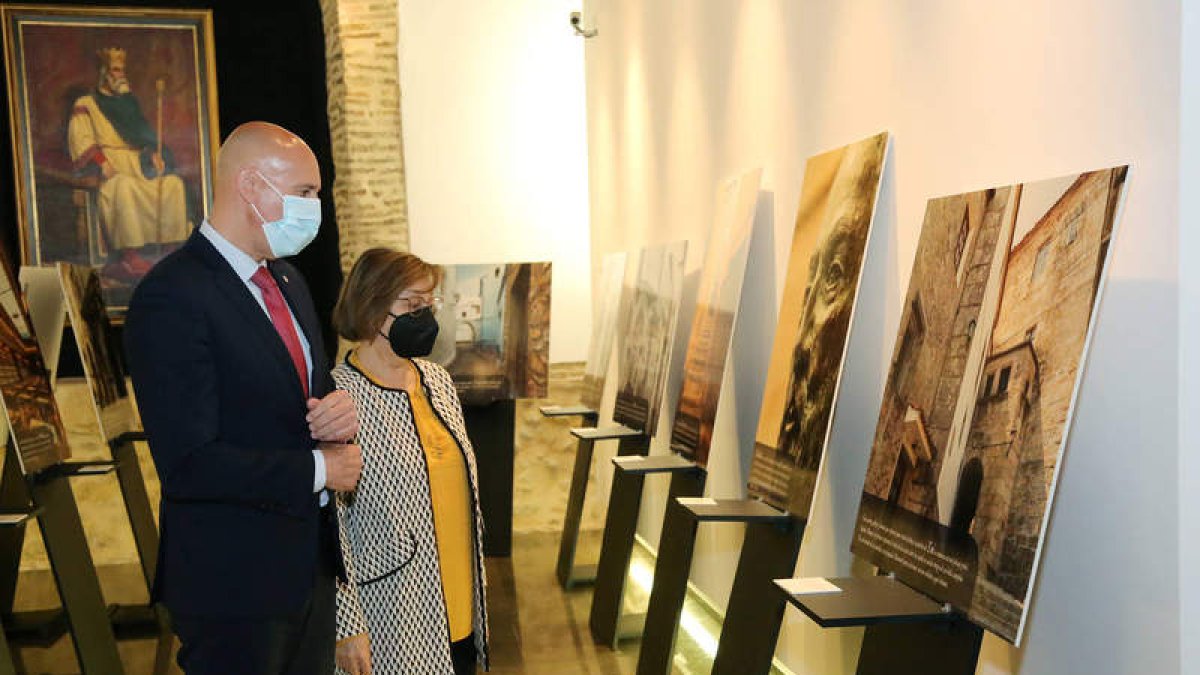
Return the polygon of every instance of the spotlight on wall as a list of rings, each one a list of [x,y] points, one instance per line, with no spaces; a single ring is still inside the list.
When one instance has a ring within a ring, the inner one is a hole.
[[[598,30],[594,28],[587,29],[582,27],[582,17],[580,12],[576,11],[570,14],[570,23],[576,35],[586,38],[590,38],[594,37],[598,34]]]

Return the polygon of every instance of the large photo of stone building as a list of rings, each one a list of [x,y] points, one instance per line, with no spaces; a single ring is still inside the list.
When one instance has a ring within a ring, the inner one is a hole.
[[[0,258],[0,305],[3,309],[0,319],[0,395],[11,436],[15,443],[22,470],[27,475],[37,473],[69,458],[69,448],[66,435],[51,387],[49,375],[36,340],[25,304],[6,261]]]
[[[864,259],[888,146],[888,135],[884,133],[809,158],[806,166],[778,321],[773,344],[749,478],[748,493],[776,507],[806,518],[810,509],[829,430]]]
[[[618,382],[613,421],[653,436],[657,428],[681,299],[687,242],[681,241],[643,249],[630,259],[623,287],[619,313],[618,346]]]
[[[722,182],[718,187],[714,211],[714,219],[699,280],[698,298],[684,357],[683,378],[671,432],[670,445],[672,450],[705,467],[707,462],[723,377],[745,273],[762,170],[756,169]]]
[[[616,252],[604,256],[599,279],[594,294],[599,304],[593,323],[587,358],[582,379],[580,401],[584,405],[594,410],[600,409],[617,329],[617,318],[626,264],[626,252]]]
[[[445,366],[453,378],[460,397],[465,404],[485,404],[502,399],[546,397],[548,376],[551,263],[510,263],[445,265],[442,282],[435,292],[443,301],[443,310],[438,314],[439,334],[430,358]]]
[[[932,596],[961,608],[971,619],[1011,642],[1020,642],[1059,467],[1125,183],[1126,166],[936,199],[928,204],[869,463],[852,550]]]
[[[133,408],[126,382],[121,345],[114,339],[105,305],[100,277],[94,269],[60,262],[57,266],[59,278],[75,341],[92,396],[101,431],[106,440],[111,441],[136,427]]]

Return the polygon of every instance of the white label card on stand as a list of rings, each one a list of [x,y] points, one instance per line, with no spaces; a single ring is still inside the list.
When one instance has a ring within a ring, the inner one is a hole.
[[[804,578],[782,579],[774,580],[777,585],[785,591],[792,595],[808,595],[819,594],[842,593],[841,588],[822,577],[806,577]]]
[[[717,500],[712,498],[698,497],[678,497],[677,502],[683,506],[717,506],[718,504]]]

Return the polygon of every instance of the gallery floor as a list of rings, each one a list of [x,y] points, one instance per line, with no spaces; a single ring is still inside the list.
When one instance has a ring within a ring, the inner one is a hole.
[[[622,643],[619,652],[594,645],[587,628],[591,591],[585,587],[564,593],[556,582],[553,568],[558,546],[558,533],[515,534],[512,558],[488,558],[489,607],[492,636],[492,672],[501,675],[553,675],[570,674],[619,675],[636,672],[637,641]],[[689,629],[680,631],[674,671],[681,675],[710,672],[713,635],[718,631],[718,619],[689,600]],[[79,672],[68,637],[47,648],[26,648],[19,651],[26,673],[56,675]],[[131,565],[100,568],[105,598],[110,602],[134,602],[146,600],[137,567]],[[53,582],[48,572],[31,572],[21,576],[17,601],[18,609],[47,608],[58,604]],[[128,675],[150,674],[153,669],[154,644],[150,641],[132,641],[119,646]],[[647,573],[652,573],[653,563],[646,552],[637,548],[628,598],[631,608],[644,607],[648,595],[644,589]],[[581,542],[580,559],[594,559],[598,551],[598,532]]]

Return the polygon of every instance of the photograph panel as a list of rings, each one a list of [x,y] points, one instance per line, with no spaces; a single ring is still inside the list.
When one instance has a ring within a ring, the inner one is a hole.
[[[696,307],[684,358],[683,379],[671,431],[671,449],[703,467],[707,464],[721,388],[745,273],[762,170],[756,169],[722,182],[718,187],[714,211],[714,218],[700,278]]]
[[[810,158],[807,162],[781,304],[756,437],[748,487],[749,495],[798,516],[808,517],[832,416],[869,236],[888,146],[888,135],[883,133]]]
[[[604,256],[600,276],[594,293],[599,306],[593,324],[588,354],[582,381],[580,403],[594,410],[600,409],[617,329],[617,317],[626,265],[627,253],[617,252]]]
[[[971,619],[1010,642],[1020,641],[1056,480],[1113,236],[1128,167],[1115,168],[934,199],[928,204],[877,427],[852,546],[854,552],[896,574],[915,587],[966,612]]]
[[[656,432],[669,364],[681,297],[687,244],[682,241],[643,249],[629,264],[622,293],[618,337],[618,386],[613,421],[653,436]]]

